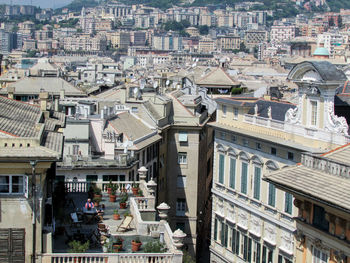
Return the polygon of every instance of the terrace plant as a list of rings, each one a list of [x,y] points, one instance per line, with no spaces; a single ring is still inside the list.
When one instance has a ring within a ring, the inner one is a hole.
[[[88,249],[90,244],[89,240],[85,243],[81,243],[80,241],[74,240],[70,242],[68,244],[70,248],[69,251],[69,253],[85,253]]]
[[[117,209],[115,209],[113,213],[113,219],[115,220],[119,220],[120,219],[120,215]]]
[[[144,252],[147,253],[162,253],[166,251],[164,244],[160,243],[160,241],[158,240],[156,241],[148,242],[144,247]]]
[[[136,196],[138,194],[139,188],[139,184],[134,182],[132,185],[132,191],[134,196]]]
[[[120,203],[120,209],[125,209],[126,207],[126,203],[128,199],[128,195],[125,193],[124,192],[121,196]]]
[[[132,252],[135,252],[139,250],[142,244],[142,243],[139,237],[137,236],[134,240],[133,239],[131,243],[132,245]]]

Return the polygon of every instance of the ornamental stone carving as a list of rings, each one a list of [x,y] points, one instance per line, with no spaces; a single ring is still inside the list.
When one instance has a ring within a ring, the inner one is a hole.
[[[300,124],[301,122],[301,112],[300,108],[302,103],[302,98],[299,98],[299,102],[297,107],[288,109],[285,115],[285,121],[286,123],[295,124]]]
[[[330,131],[330,132],[341,133],[345,135],[348,135],[348,128],[349,128],[345,118],[344,117],[340,117],[334,114],[334,103],[330,101],[327,106],[327,116],[328,124],[326,127],[326,129]]]

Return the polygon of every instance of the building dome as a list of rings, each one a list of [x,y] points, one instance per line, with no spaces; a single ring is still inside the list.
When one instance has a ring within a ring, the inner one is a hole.
[[[328,49],[327,49],[323,47],[319,47],[314,51],[313,56],[325,56],[329,57],[329,53]]]

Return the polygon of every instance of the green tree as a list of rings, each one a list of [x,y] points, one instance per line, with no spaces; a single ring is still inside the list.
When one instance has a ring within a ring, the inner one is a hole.
[[[206,25],[202,25],[204,26],[199,26],[199,31],[200,35],[207,35],[209,32],[209,27]]]
[[[343,26],[342,18],[341,15],[338,15],[337,20],[338,28],[342,28]]]

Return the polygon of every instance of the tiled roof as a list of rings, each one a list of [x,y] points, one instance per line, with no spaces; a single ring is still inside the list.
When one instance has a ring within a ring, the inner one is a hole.
[[[61,153],[62,152],[63,138],[63,134],[55,132],[45,131],[44,134],[43,142],[43,146],[52,150],[56,152]]]
[[[350,166],[350,158],[349,160],[350,152],[350,144],[349,144],[342,146],[335,149],[322,155],[322,156],[327,158],[333,161],[340,163],[345,164]]]
[[[39,94],[41,89],[54,95],[58,96],[63,88],[66,96],[86,96],[86,94],[66,81],[61,78],[53,77],[29,77],[20,80],[14,83],[9,85],[9,87],[15,87],[15,94],[27,95],[28,94],[35,94],[35,95]],[[0,94],[5,95],[8,93],[7,88],[5,88],[0,90]]]
[[[284,121],[286,112],[291,108],[295,108],[296,106],[292,104],[286,102],[274,101],[269,101],[260,99],[254,104],[258,105],[258,116],[261,117],[268,118],[268,108],[271,107],[271,117],[273,120]],[[255,111],[255,105],[249,110],[248,114],[254,115]]]
[[[218,86],[232,86],[239,85],[240,83],[233,80],[223,69],[219,67],[215,70],[212,71],[196,82],[197,85],[201,85]]]
[[[350,212],[350,180],[339,176],[329,174],[319,170],[313,169],[301,165],[296,167],[291,167],[285,168],[273,173],[264,176],[264,180],[275,183],[276,185],[300,194],[306,195],[316,199],[325,201],[330,205],[334,205],[343,208]]]
[[[1,110],[0,115],[0,130],[10,135],[18,137],[34,137],[38,135],[38,131],[35,127],[41,114],[40,108],[35,106],[24,103],[6,98],[0,96],[0,106]]]

